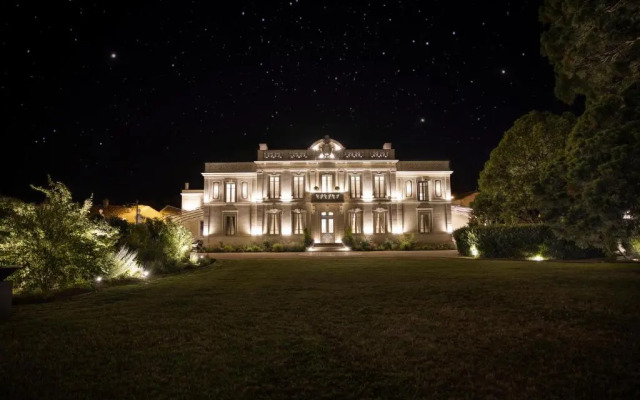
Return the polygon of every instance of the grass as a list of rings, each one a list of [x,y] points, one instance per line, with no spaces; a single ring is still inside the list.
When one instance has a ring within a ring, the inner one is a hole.
[[[285,399],[478,398],[640,398],[640,269],[632,264],[542,263],[479,260],[335,258],[302,258],[291,260],[219,260],[214,267],[149,281],[143,284],[119,286],[51,303],[17,305],[10,320],[0,323],[0,399],[141,398]]]

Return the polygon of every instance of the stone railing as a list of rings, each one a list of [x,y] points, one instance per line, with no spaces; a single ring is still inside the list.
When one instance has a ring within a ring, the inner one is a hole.
[[[395,159],[395,151],[392,149],[345,149],[333,152],[333,157],[325,160],[390,160]],[[320,151],[306,150],[258,150],[258,161],[272,161],[295,160],[310,160],[323,159]]]

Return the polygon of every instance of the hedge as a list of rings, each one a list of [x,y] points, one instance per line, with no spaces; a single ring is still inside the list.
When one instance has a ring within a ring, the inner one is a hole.
[[[533,225],[519,225],[513,226],[499,225],[464,227],[456,230],[453,234],[460,255],[467,256],[474,256],[474,246],[478,256],[489,258],[525,258],[539,255],[545,258],[566,259],[573,259],[603,257],[603,252],[597,249],[591,248],[582,249],[572,242],[557,237],[549,225],[537,224]]]

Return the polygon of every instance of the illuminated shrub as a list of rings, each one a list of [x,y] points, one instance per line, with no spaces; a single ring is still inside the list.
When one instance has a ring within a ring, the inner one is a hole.
[[[453,234],[459,254],[465,256],[477,256],[489,258],[525,258],[539,256],[546,258],[567,259],[602,257],[602,252],[592,248],[582,249],[572,242],[558,238],[549,225],[536,224],[532,225],[497,225],[464,227],[456,230]]]
[[[29,204],[13,200],[0,201],[0,262],[8,264],[16,264],[24,267],[10,277],[17,289],[49,291],[88,282],[93,282],[95,278],[104,274],[111,268],[112,255],[118,232],[103,221],[93,220],[88,216],[92,203],[90,198],[80,204],[73,202],[71,195],[65,184],[48,179],[48,188],[32,187],[46,196],[41,204]]]

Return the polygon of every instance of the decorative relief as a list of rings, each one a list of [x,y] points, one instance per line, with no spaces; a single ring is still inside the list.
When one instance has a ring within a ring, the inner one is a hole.
[[[344,156],[344,158],[349,159],[349,158],[354,159],[361,159],[365,156],[364,155],[362,151],[345,151]]]
[[[383,158],[387,158],[389,157],[389,153],[388,151],[380,150],[376,150],[371,152],[371,158],[375,158],[379,159]]]
[[[295,151],[290,153],[290,158],[293,159],[307,159],[308,157],[308,156],[306,152],[297,152]]]
[[[264,158],[267,159],[282,159],[282,154],[279,152],[267,152],[264,154]]]

